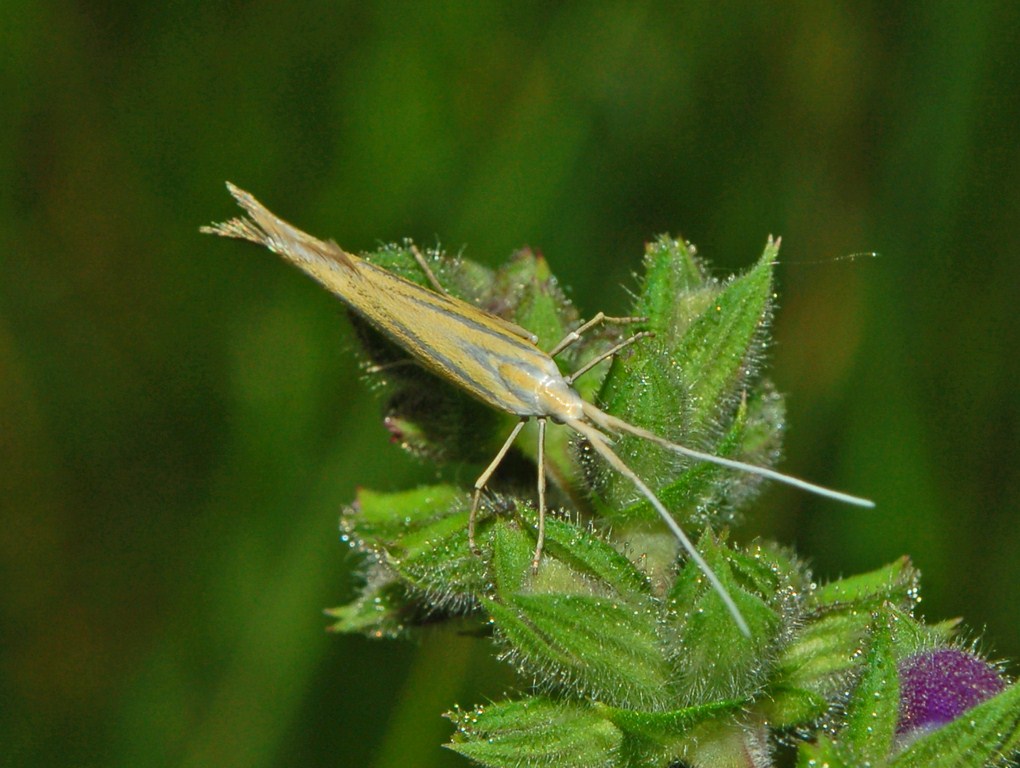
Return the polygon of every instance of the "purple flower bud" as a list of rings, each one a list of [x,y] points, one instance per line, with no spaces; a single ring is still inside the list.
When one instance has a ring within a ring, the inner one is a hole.
[[[990,698],[1004,689],[1005,683],[994,666],[974,654],[954,648],[943,648],[915,654],[902,661],[899,666],[900,685],[901,689],[898,733],[905,734],[920,730],[929,731],[953,721],[968,709]]]

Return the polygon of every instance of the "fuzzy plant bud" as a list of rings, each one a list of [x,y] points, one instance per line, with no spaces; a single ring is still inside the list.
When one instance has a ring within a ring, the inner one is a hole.
[[[900,710],[897,730],[903,737],[937,728],[955,720],[973,707],[1001,692],[1006,684],[997,668],[975,654],[956,648],[941,648],[935,650],[923,651],[908,657],[899,664],[900,694]]]

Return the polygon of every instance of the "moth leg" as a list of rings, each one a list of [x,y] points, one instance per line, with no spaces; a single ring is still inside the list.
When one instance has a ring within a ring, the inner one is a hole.
[[[362,367],[365,374],[372,374],[383,373],[391,370],[409,366],[416,366],[419,364],[412,359],[402,359],[384,363],[374,364],[367,364]]]
[[[548,353],[552,358],[576,342],[588,331],[601,324],[615,324],[620,325],[647,322],[647,317],[614,317],[606,316],[603,312],[599,312],[589,320],[570,332],[556,345]]]
[[[487,485],[489,480],[509,450],[528,419],[523,417],[520,422],[516,425],[505,442],[492,461],[474,483],[473,496],[468,525],[468,540],[470,549],[477,555],[479,551],[475,541],[475,531],[477,514],[482,492]]]
[[[444,288],[428,264],[424,256],[415,244],[410,244],[410,250],[413,256],[425,275],[427,279],[435,290],[445,295],[449,295],[448,291]]]
[[[538,417],[538,450],[537,461],[538,469],[537,479],[538,501],[538,526],[537,541],[532,562],[532,574],[537,573],[544,544],[545,532],[546,498],[545,451],[545,443],[547,419],[543,417]]]
[[[655,336],[652,332],[644,331],[635,334],[614,346],[605,352],[589,361],[580,368],[571,374],[564,377],[565,381],[569,384],[573,384],[576,379],[593,368],[604,360],[614,356],[628,346],[643,338]]]

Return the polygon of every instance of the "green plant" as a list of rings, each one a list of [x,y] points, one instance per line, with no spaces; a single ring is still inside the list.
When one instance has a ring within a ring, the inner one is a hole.
[[[510,463],[493,478],[477,536],[480,553],[471,552],[466,532],[471,489],[443,483],[393,494],[363,490],[342,517],[344,536],[364,557],[364,585],[354,602],[332,611],[337,631],[394,637],[412,632],[416,624],[450,616],[470,616],[488,628],[502,656],[535,686],[533,696],[449,713],[456,729],[450,748],[485,766],[772,766],[777,738],[792,747],[801,766],[982,766],[1004,761],[1020,741],[1020,687],[1007,685],[999,671],[957,645],[954,623],[927,625],[911,616],[918,599],[918,575],[906,558],[873,572],[817,586],[807,568],[788,549],[762,541],[736,546],[727,531],[760,486],[761,478],[686,459],[635,438],[621,437],[615,447],[697,540],[699,550],[730,592],[753,632],[746,638],[696,566],[682,559],[676,542],[647,502],[564,430],[551,430],[546,460],[560,513],[547,522],[545,554],[537,574],[529,568],[536,537],[533,465]],[[723,282],[711,278],[689,244],[662,236],[648,247],[633,311],[654,334],[578,380],[578,389],[608,412],[674,441],[742,461],[771,466],[778,458],[784,422],[783,400],[760,374],[773,302],[772,271],[779,245],[770,241],[758,263],[743,275]],[[386,424],[401,445],[440,464],[487,462],[514,422],[404,361],[401,350],[356,320],[369,364],[388,392]],[[534,332],[547,349],[579,322],[542,258],[524,250],[495,273],[465,260],[427,254],[447,290]],[[387,247],[367,258],[424,285],[408,244]],[[571,370],[620,340],[610,330],[588,336],[560,357]]]

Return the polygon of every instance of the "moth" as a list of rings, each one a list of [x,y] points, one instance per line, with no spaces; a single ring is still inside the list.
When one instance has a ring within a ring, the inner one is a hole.
[[[445,292],[419,253],[413,252],[434,289],[423,287],[342,249],[335,242],[319,240],[278,218],[250,194],[229,183],[227,188],[248,216],[201,228],[206,233],[247,240],[266,247],[317,280],[371,325],[407,352],[419,365],[495,409],[517,416],[519,420],[489,465],[474,482],[468,534],[470,548],[475,549],[475,528],[483,490],[530,418],[538,423],[537,477],[538,531],[531,568],[538,570],[542,555],[546,509],[545,437],[548,420],[565,425],[584,438],[609,466],[629,480],[654,508],[723,601],[742,633],[750,635],[748,625],[726,588],[655,493],[611,448],[613,434],[630,434],[686,457],[751,473],[852,505],[874,507],[870,500],[836,491],[763,467],[710,454],[668,441],[652,432],[619,419],[583,399],[573,385],[575,379],[601,361],[648,334],[637,333],[568,376],[561,373],[553,358],[599,323],[634,321],[638,318],[610,318],[601,313],[581,325],[546,353],[537,346],[537,338],[526,330]]]

